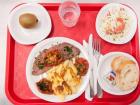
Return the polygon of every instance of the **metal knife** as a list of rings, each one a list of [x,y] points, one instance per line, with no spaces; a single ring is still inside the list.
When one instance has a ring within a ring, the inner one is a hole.
[[[85,92],[85,98],[90,101],[92,101],[94,95],[93,82],[93,77],[92,79],[93,75],[92,70],[90,70],[89,84],[88,85]],[[85,49],[89,56],[89,47],[88,43],[84,40],[83,41],[83,45]],[[91,64],[89,65],[92,65],[91,62],[92,61],[88,62]],[[90,57],[88,58],[90,59]]]
[[[93,49],[94,51],[93,46],[93,36],[94,35],[90,34],[88,42],[89,42],[89,52],[90,60],[92,64],[92,70],[93,78],[92,76],[93,80],[93,83],[94,95],[98,94],[97,93],[97,63],[96,59],[93,54]]]

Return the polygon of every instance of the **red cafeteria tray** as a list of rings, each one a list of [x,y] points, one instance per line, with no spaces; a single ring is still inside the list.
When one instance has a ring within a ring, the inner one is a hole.
[[[23,105],[51,105],[57,104],[55,103],[53,103],[45,101],[39,98],[32,93],[28,86],[25,73],[25,70],[27,58],[34,45],[22,45],[14,41],[9,32],[8,30],[7,48],[7,52],[6,73],[6,92],[7,96],[14,104]],[[80,4],[81,10],[81,15],[77,25],[76,26],[72,28],[68,28],[64,27],[58,15],[58,8],[59,4],[41,4],[49,11],[52,21],[52,26],[53,24],[52,30],[49,36],[49,37],[62,36],[71,38],[81,43],[82,45],[82,40],[84,39],[88,39],[90,33],[93,33],[95,39],[100,39],[95,29],[95,22],[98,11],[101,9],[104,4]],[[79,105],[83,104],[86,105],[99,104],[117,104],[117,105],[121,104],[126,105],[131,103],[136,100],[140,93],[140,83],[139,85],[135,91],[128,95],[120,96],[111,95],[105,92],[103,94],[103,98],[100,99],[96,98],[92,101],[87,101],[84,96],[84,93],[78,98],[69,102],[63,103],[56,103],[60,105],[68,104],[69,105]],[[129,43],[121,45],[116,45],[108,43],[102,40],[102,54],[105,54],[109,52],[115,51],[119,51],[126,52],[134,56],[140,64],[140,58],[139,53],[140,55],[139,48],[138,35],[139,37],[138,30],[137,30],[135,35],[133,39]]]

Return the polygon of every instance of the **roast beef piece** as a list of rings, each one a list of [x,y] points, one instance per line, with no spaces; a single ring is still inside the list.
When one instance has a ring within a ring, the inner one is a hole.
[[[80,55],[80,50],[72,45],[68,43],[64,42],[64,43],[59,44],[52,47],[47,50],[43,51],[46,53],[42,54],[44,55],[50,52],[55,50],[59,50],[63,56],[65,60],[68,59],[72,58],[78,55],[79,53]],[[44,57],[45,56],[43,56],[43,57]]]
[[[32,73],[33,75],[37,75],[42,74],[51,68],[52,67],[45,67],[42,69],[40,69],[36,66],[38,65],[34,65]]]
[[[65,61],[66,60],[74,57],[80,54],[80,50],[72,45],[68,43],[62,43],[60,46],[61,51],[64,56]]]
[[[40,53],[35,59],[33,66],[33,69],[32,74],[34,75],[38,75],[43,73],[50,69],[50,68],[59,64],[66,60],[74,57],[80,54],[80,50],[72,45],[68,43],[64,43],[66,42],[59,44],[52,47],[48,49],[46,49],[41,52]],[[57,52],[59,53],[55,55],[57,56],[53,56],[49,57],[47,56],[50,55],[52,53],[56,54],[53,52]],[[51,61],[51,63],[49,62],[47,61]]]

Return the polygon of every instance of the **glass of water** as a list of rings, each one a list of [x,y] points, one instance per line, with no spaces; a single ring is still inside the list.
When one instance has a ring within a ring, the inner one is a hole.
[[[62,3],[59,7],[59,8],[58,12],[60,17],[63,24],[68,27],[72,27],[75,26],[78,21],[80,14],[81,10],[80,12],[80,8],[78,4],[73,1],[66,1]]]

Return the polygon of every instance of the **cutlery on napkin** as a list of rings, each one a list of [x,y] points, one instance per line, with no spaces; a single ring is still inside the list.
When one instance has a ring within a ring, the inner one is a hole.
[[[92,101],[93,97],[90,96],[90,87],[91,89],[90,84],[88,84],[88,85],[85,92],[85,98],[90,101]],[[89,56],[88,46],[88,44],[84,39],[83,41],[83,45],[85,49]],[[91,71],[90,73],[90,77],[91,77]],[[88,82],[90,82],[89,80]],[[90,62],[91,62],[91,61],[90,60]],[[91,78],[89,78],[89,79],[90,79]],[[93,86],[92,87],[93,89]],[[93,94],[94,94],[94,93],[93,92]]]
[[[95,56],[94,55],[93,50],[94,52],[93,43],[93,36],[91,33],[89,37],[88,44],[84,39],[83,41],[83,45],[87,52],[89,57],[91,67],[90,74],[89,83],[85,91],[85,98],[90,101],[92,101],[92,99],[95,98],[93,97],[97,95],[98,99],[100,96],[102,99],[102,90],[97,81],[97,60]],[[93,90],[93,93],[91,93],[92,91],[90,90]],[[93,94],[92,98],[91,95],[91,94]],[[102,55],[101,56],[102,58]],[[91,88],[93,89],[90,89]]]
[[[92,69],[91,70],[93,74],[94,75],[90,78],[93,78],[93,89],[94,87],[93,91],[94,89],[94,95],[98,94],[97,93],[97,64],[96,59],[93,54],[93,49],[94,51],[93,46],[93,36],[94,35],[90,34],[88,42],[89,48],[89,56],[91,64]]]
[[[96,69],[94,65],[96,65],[95,62],[96,64],[96,59],[94,59],[93,52],[92,42],[93,38],[92,40],[92,33],[89,38],[89,43],[87,43],[84,39],[83,41],[83,45],[87,52],[89,56],[90,63],[91,67],[90,73],[89,84],[87,87],[86,91],[85,92],[85,98],[90,101],[94,98],[93,97],[97,94],[97,82],[96,84],[97,80],[97,77],[95,72],[97,72],[93,69],[95,68]]]

